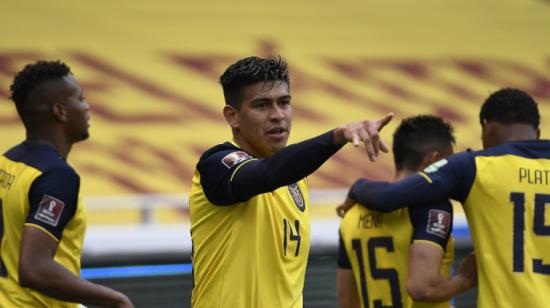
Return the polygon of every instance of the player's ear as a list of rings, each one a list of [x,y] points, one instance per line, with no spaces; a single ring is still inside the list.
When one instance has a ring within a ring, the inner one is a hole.
[[[237,128],[239,127],[239,123],[238,110],[232,106],[230,105],[225,105],[224,109],[223,110],[223,114],[227,122],[231,128]]]
[[[63,123],[67,121],[67,112],[64,104],[55,102],[51,104],[51,110],[54,117],[58,122],[62,122]]]
[[[443,157],[442,153],[438,151],[431,151],[425,156],[424,160],[424,164],[422,165],[428,166],[442,159]]]

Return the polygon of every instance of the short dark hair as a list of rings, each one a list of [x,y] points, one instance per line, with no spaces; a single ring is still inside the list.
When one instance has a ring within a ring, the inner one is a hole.
[[[393,134],[393,148],[394,160],[397,170],[417,170],[421,165],[426,155],[429,151],[442,150],[454,144],[455,140],[453,133],[453,128],[449,123],[444,121],[442,118],[430,115],[417,115],[419,116],[410,117],[403,120]]]
[[[29,106],[27,101],[30,93],[43,83],[56,80],[62,79],[66,76],[72,74],[70,68],[64,63],[58,60],[56,61],[51,61],[39,60],[34,63],[26,65],[21,71],[17,73],[11,86],[10,85],[11,94],[10,99],[14,101],[17,110],[20,116],[24,115],[32,107]]]
[[[523,123],[532,125],[533,128],[538,129],[540,122],[540,116],[537,104],[535,100],[525,92],[521,90],[513,88],[503,88],[491,94],[485,101],[481,108],[479,116],[480,122],[483,123],[483,120],[490,121],[495,121],[501,124],[512,124]]]
[[[289,84],[289,75],[287,63],[281,56],[264,59],[257,57],[250,57],[242,59],[229,66],[221,76],[219,81],[222,86],[226,104],[230,105],[238,109],[243,98],[243,87],[251,85],[260,82],[266,82],[283,81]]]

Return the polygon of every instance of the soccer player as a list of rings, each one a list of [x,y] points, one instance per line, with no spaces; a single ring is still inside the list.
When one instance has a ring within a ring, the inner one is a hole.
[[[540,139],[539,125],[540,117],[537,103],[526,93],[518,89],[504,88],[490,95],[481,107],[479,118],[481,125],[484,150],[463,152],[433,164],[421,172],[396,183],[372,182],[360,179],[350,191],[354,199],[371,209],[389,211],[406,206],[412,207],[428,203],[438,202],[451,198],[462,202],[468,221],[473,241],[479,272],[478,297],[478,308],[493,307],[529,307],[538,308],[547,307],[550,296],[550,187],[549,179],[550,169],[550,141]]]
[[[194,288],[192,294],[192,304],[193,308],[210,307],[282,307],[289,308],[302,307],[302,292],[310,242],[310,225],[308,193],[306,176],[312,173],[349,141],[357,145],[363,140],[370,158],[374,159],[380,150],[387,151],[387,147],[379,140],[378,131],[392,119],[392,113],[377,121],[363,121],[346,124],[314,138],[286,147],[291,127],[292,110],[287,62],[280,58],[263,59],[255,57],[249,57],[238,61],[227,68],[220,79],[226,102],[223,113],[233,135],[233,141],[217,145],[206,151],[199,160],[193,179],[190,195],[190,215],[193,246]]]
[[[133,307],[128,298],[120,292],[83,280],[79,277],[81,252],[86,228],[86,216],[80,194],[80,177],[66,161],[73,144],[88,138],[89,106],[78,83],[67,65],[58,61],[40,61],[28,65],[16,75],[11,88],[11,98],[26,129],[26,140],[7,151],[0,159],[0,307],[77,307],[79,303],[113,307]]]
[[[381,305],[395,307],[450,307],[449,298],[473,286],[477,277],[467,267],[458,269],[458,276],[448,279],[454,256],[454,243],[451,235],[452,225],[452,205],[447,201],[436,204],[402,209],[388,213],[382,213],[359,206],[352,207],[342,219],[340,227],[340,239],[338,263],[338,295],[340,307],[365,307]],[[453,153],[454,136],[452,127],[440,118],[427,115],[422,115],[403,120],[395,132],[393,138],[393,150],[396,172],[395,179],[400,180]],[[414,302],[412,299],[422,301],[440,301],[433,304]],[[473,267],[474,262],[471,261],[463,264]],[[406,289],[411,293],[413,299],[407,294]]]

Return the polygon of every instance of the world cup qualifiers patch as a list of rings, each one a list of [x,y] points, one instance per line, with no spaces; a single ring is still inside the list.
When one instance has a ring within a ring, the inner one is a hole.
[[[222,159],[222,163],[228,168],[230,168],[240,163],[241,162],[246,160],[252,158],[249,154],[243,151],[237,151],[228,154]]]
[[[36,214],[34,215],[34,219],[41,221],[55,227],[58,223],[64,208],[65,204],[60,200],[46,194],[45,194],[38,207]]]
[[[429,211],[428,225],[427,228],[427,233],[435,235],[442,238],[446,238],[449,232],[451,224],[451,214],[445,211],[433,209]]]

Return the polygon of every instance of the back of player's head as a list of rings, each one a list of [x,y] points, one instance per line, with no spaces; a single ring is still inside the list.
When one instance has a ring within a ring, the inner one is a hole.
[[[484,120],[488,122],[493,121],[506,125],[511,124],[519,124],[519,123],[532,125],[534,129],[538,129],[540,122],[540,116],[537,104],[534,99],[525,92],[521,90],[512,88],[504,88],[491,94],[485,101],[481,108],[479,116],[482,125]]]
[[[393,134],[393,150],[395,166],[397,170],[417,170],[422,164],[426,155],[431,151],[442,151],[450,147],[455,143],[455,139],[452,126],[439,117],[428,115],[420,115],[404,119]]]
[[[260,82],[266,82],[283,81],[289,84],[289,77],[288,66],[285,60],[281,57],[268,58],[266,59],[255,57],[249,57],[240,60],[228,67],[225,72],[221,75],[220,80],[223,90],[226,104],[227,104],[239,109],[243,98],[243,88]]]
[[[61,61],[45,61],[41,60],[34,63],[26,65],[21,71],[17,73],[11,86],[10,85],[11,94],[11,98],[14,102],[18,113],[24,122],[26,117],[31,114],[36,113],[41,107],[39,101],[34,101],[30,99],[31,95],[34,95],[36,91],[41,91],[40,86],[48,82],[60,80],[69,75],[72,74],[69,67]]]

